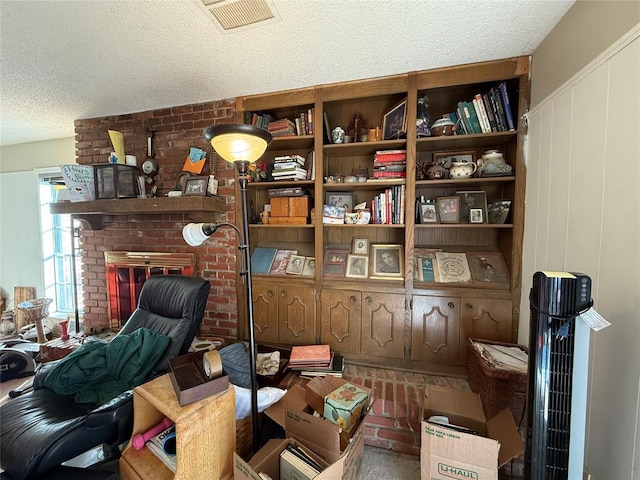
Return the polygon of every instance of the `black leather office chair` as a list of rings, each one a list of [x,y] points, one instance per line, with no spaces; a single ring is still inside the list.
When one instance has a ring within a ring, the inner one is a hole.
[[[73,396],[60,396],[42,385],[52,363],[41,365],[34,378],[34,390],[9,401],[0,408],[0,465],[5,471],[2,477],[12,480],[59,477],[63,472],[60,464],[86,451],[102,444],[108,452],[118,454],[117,446],[126,441],[131,435],[133,420],[132,390],[128,390],[103,405],[75,403]],[[202,320],[210,287],[208,282],[200,278],[172,275],[157,275],[151,277],[144,283],[136,309],[118,335],[129,334],[142,327],[170,337],[170,341],[163,355],[148,376],[147,380],[167,371],[169,359],[187,352]]]

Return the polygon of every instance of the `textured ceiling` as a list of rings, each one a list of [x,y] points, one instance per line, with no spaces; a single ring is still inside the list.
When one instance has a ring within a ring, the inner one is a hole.
[[[572,5],[574,0],[553,1],[473,0],[269,0],[282,20],[223,34],[195,0],[90,0],[62,1],[0,0],[0,145],[74,136],[73,120],[223,99],[238,96],[530,54]]]

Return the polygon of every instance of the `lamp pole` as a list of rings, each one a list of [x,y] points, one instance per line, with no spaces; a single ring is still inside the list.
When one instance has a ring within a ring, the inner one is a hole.
[[[257,398],[258,384],[256,370],[256,359],[257,353],[255,339],[253,307],[252,296],[252,277],[249,246],[249,227],[247,193],[247,185],[248,161],[237,161],[235,162],[239,177],[238,181],[240,188],[241,196],[242,228],[244,264],[243,272],[245,276],[244,280],[246,289],[246,305],[248,329],[249,341],[249,358],[250,364],[251,386],[252,424],[253,446],[253,453],[257,452],[259,444],[258,429],[258,403]]]

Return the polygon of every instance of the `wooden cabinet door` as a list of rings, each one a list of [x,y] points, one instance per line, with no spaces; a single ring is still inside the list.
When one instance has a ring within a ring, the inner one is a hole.
[[[443,297],[414,295],[413,300],[412,323],[412,344],[411,359],[414,360],[448,364],[455,364],[458,359],[460,347],[460,340],[459,309],[460,297]]]
[[[253,286],[253,300],[255,335],[256,342],[277,342],[279,337],[278,332],[278,305],[277,288],[272,286],[255,282]]]
[[[280,286],[278,292],[279,342],[290,345],[296,345],[311,344],[315,343],[315,317],[316,313],[314,287]]]
[[[321,339],[322,343],[329,344],[331,349],[341,354],[350,353],[356,354],[360,352],[361,322],[361,292],[350,290],[341,290],[323,289],[322,298],[322,312]]]
[[[363,354],[402,359],[404,355],[404,295],[400,294],[366,293],[362,292],[362,332],[361,353]]]
[[[461,304],[461,316],[462,320],[461,337],[461,361],[466,365],[468,338],[473,338],[498,341],[508,343],[512,342],[512,302],[508,300],[475,298],[463,297]]]

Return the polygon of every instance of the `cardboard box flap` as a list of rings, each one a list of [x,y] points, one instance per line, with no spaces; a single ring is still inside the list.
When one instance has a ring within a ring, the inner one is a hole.
[[[285,427],[286,435],[295,439],[308,448],[315,452],[328,462],[333,463],[339,458],[341,453],[340,442],[340,427],[320,417],[316,417],[308,413],[298,410],[292,411],[287,408],[285,414]]]
[[[498,466],[502,466],[512,459],[518,456],[524,452],[524,445],[520,436],[512,414],[509,408],[506,408],[487,422],[487,427],[488,435],[500,443],[500,448],[498,458]]]
[[[273,478],[279,478],[279,455],[289,444],[289,439],[271,439],[266,443],[264,447],[254,454],[247,464],[254,472],[265,472]],[[242,465],[243,461],[239,456],[240,462],[236,459],[236,465]],[[272,454],[276,452],[277,458]]]
[[[305,399],[305,389],[299,385],[293,385],[287,392],[280,401],[279,401],[265,410],[264,413],[284,429],[286,429],[285,420],[285,410],[287,409],[294,412],[300,411],[301,413],[307,406]]]
[[[443,415],[448,417],[451,424],[464,426],[477,432],[481,435],[486,435],[486,421],[481,399],[479,395],[470,391],[457,390],[445,387],[430,385],[426,385],[425,390],[424,406],[425,408],[425,421],[432,415]]]

